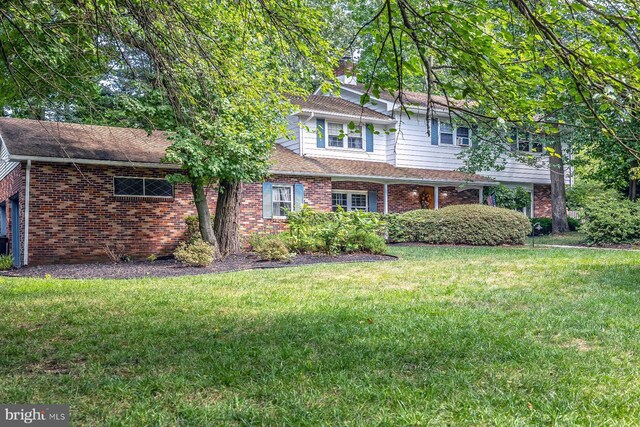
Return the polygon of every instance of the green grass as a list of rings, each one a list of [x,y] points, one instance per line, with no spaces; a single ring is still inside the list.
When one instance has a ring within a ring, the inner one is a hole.
[[[535,237],[535,244],[548,245],[578,246],[583,246],[587,245],[587,238],[585,234],[578,232],[568,232],[568,233],[557,235],[551,235],[539,236]],[[529,244],[531,244],[531,238],[529,238]]]
[[[71,403],[73,425],[437,425],[637,425],[640,421],[640,253],[553,249],[392,247],[400,262],[313,266],[195,277],[120,281],[31,279],[3,279],[0,285],[0,402]]]

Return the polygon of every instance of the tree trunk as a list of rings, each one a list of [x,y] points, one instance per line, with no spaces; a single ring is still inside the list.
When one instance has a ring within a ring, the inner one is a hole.
[[[240,244],[238,232],[239,230],[239,225],[238,221],[239,217],[240,203],[241,183],[231,183],[222,181],[220,185],[216,207],[216,212],[214,220],[214,233],[217,238],[221,255],[223,257],[240,251]]]
[[[629,191],[628,195],[630,200],[635,202],[637,200],[638,186],[637,171],[638,165],[638,161],[633,161],[631,171],[632,175],[629,182]]]
[[[199,184],[192,183],[191,185],[198,216],[199,224],[199,228],[202,239],[212,245],[214,249],[214,255],[215,259],[220,259],[220,253],[218,244],[212,225],[210,212],[203,186]]]
[[[557,137],[553,145],[554,153],[550,155],[550,170],[551,192],[552,216],[552,234],[558,234],[568,232],[569,230],[567,215],[564,164],[562,156],[562,143]]]

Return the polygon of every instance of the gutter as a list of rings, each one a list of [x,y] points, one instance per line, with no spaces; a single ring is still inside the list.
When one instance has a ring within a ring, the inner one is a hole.
[[[17,162],[26,161],[33,161],[53,163],[71,163],[91,165],[118,166],[148,168],[174,169],[180,169],[180,165],[172,164],[145,162],[119,161],[67,158],[48,157],[38,156],[10,155],[8,160]]]
[[[480,186],[492,186],[497,184],[497,181],[492,182],[486,181],[458,181],[431,179],[432,180],[416,178],[401,178],[389,176],[372,176],[360,175],[338,174],[325,173],[303,172],[279,171],[273,170],[269,173],[278,175],[301,176],[340,178],[344,180],[377,181],[391,183],[395,182],[404,183],[422,183],[449,184],[453,185],[461,183],[468,183]]]

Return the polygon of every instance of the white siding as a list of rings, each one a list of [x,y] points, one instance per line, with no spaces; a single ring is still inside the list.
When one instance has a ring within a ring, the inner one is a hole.
[[[463,167],[463,161],[457,157],[460,152],[466,148],[454,146],[431,145],[431,140],[427,133],[426,116],[417,114],[409,118],[403,117],[398,129],[400,141],[396,149],[396,167],[410,167],[441,170],[455,170]],[[500,181],[536,183],[549,183],[549,172],[547,167],[537,168],[509,159],[506,168],[501,171],[484,171],[479,174],[491,177]]]
[[[353,160],[358,160],[382,162],[387,162],[387,136],[384,131],[384,126],[378,125],[374,125],[374,129],[380,133],[374,135],[374,152],[366,152],[366,131],[363,125],[363,150],[343,148],[335,148],[329,147],[326,141],[326,132],[325,135],[325,148],[318,148],[317,144],[316,119],[313,119],[308,122],[308,129],[301,127],[303,145],[303,154],[312,157],[324,157]],[[324,122],[341,123],[345,124],[345,129],[350,120],[341,120],[329,119]]]
[[[19,162],[9,162],[9,153],[4,143],[2,143],[0,147],[0,180],[5,178],[13,169],[19,165]]]
[[[288,137],[283,137],[278,139],[276,142],[293,151],[297,154],[300,154],[300,142],[301,128],[300,117],[296,115],[291,115],[288,120]]]

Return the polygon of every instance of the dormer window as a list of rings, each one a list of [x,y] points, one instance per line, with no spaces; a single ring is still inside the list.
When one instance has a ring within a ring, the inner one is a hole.
[[[362,130],[362,126],[355,126],[355,128],[349,132],[348,139],[348,148],[357,149],[363,149]]]
[[[328,146],[338,148],[344,148],[344,138],[343,125],[338,123],[328,123]]]
[[[362,150],[364,146],[363,141],[362,126],[356,126],[349,130],[345,124],[328,122],[327,125],[327,143],[329,148],[345,148],[358,150]]]

